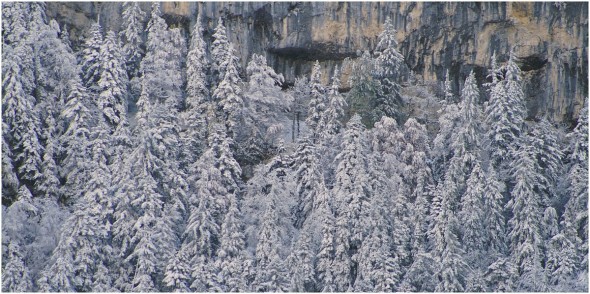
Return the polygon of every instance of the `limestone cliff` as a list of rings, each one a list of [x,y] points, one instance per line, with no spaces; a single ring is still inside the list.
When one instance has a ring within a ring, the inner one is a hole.
[[[442,81],[445,70],[449,68],[457,93],[468,72],[473,69],[480,84],[484,82],[491,54],[495,51],[501,63],[507,60],[509,49],[514,48],[524,74],[530,117],[546,114],[556,121],[570,121],[576,118],[588,91],[588,3],[578,2],[559,7],[552,2],[466,3],[420,2],[278,2],[163,2],[162,9],[169,24],[190,30],[200,10],[203,14],[210,36],[220,15],[225,19],[230,39],[236,44],[244,66],[252,53],[265,53],[269,63],[290,82],[298,75],[309,74],[313,60],[320,60],[326,72],[325,79],[345,57],[355,57],[361,51],[373,49],[386,17],[391,16],[398,31],[399,48],[406,60],[407,66],[426,81]],[[47,14],[63,24],[67,24],[75,43],[90,24],[99,14],[101,24],[108,29],[119,30],[121,21],[121,3],[107,2],[64,3],[50,2],[47,6]],[[142,8],[149,13],[150,3],[142,3]]]

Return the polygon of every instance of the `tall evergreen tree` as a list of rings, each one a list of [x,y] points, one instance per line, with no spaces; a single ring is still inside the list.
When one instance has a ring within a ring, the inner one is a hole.
[[[320,205],[319,201],[321,196],[320,194],[324,192],[323,181],[323,176],[318,165],[319,158],[316,149],[309,139],[305,139],[300,142],[294,155],[296,190],[296,194],[298,206],[295,214],[296,218],[295,227],[302,228],[304,223],[310,216],[312,212],[320,209]]]
[[[339,133],[343,126],[342,120],[344,119],[344,112],[347,105],[343,96],[339,92],[340,84],[340,80],[338,76],[338,71],[336,68],[332,80],[332,84],[327,93],[327,98],[328,104],[321,117],[319,123],[321,127],[321,132],[320,136],[325,140]]]
[[[310,82],[311,88],[311,99],[309,103],[306,121],[307,125],[310,130],[312,137],[315,141],[318,135],[318,126],[321,119],[322,114],[325,110],[327,106],[328,102],[325,95],[325,91],[324,87],[321,83],[321,75],[320,66],[318,61],[316,61],[313,67],[311,74]]]
[[[138,2],[125,2],[123,5],[124,7],[122,15],[123,21],[123,29],[120,34],[121,34],[123,41],[123,45],[122,49],[128,74],[130,80],[139,76],[139,68],[141,60],[144,54],[143,40],[144,36],[144,25],[145,13],[141,9]]]
[[[211,53],[212,63],[211,67],[214,76],[212,84],[215,85],[219,83],[223,79],[226,74],[226,69],[227,65],[222,64],[227,60],[229,52],[229,47],[230,43],[228,39],[227,34],[226,28],[224,25],[221,16],[218,20],[217,25],[214,31],[213,37],[214,39],[211,45]]]
[[[400,69],[404,62],[404,58],[397,50],[396,31],[389,16],[385,21],[383,31],[379,34],[376,50],[378,54],[376,59],[377,65],[375,74],[381,83],[382,89],[376,97],[372,104],[372,121],[378,121],[383,115],[395,118],[399,118],[401,114],[398,108],[401,106],[401,102],[400,87],[398,83],[400,79]]]
[[[191,163],[196,161],[196,156],[200,155],[205,147],[207,138],[208,124],[206,113],[210,105],[209,91],[207,79],[207,70],[209,66],[206,53],[206,44],[203,38],[203,29],[201,21],[201,14],[199,14],[196,22],[191,33],[191,37],[187,60],[186,109],[183,114],[185,122],[188,128],[183,139],[185,146],[183,154],[186,163]]]
[[[41,175],[41,155],[43,150],[38,137],[39,118],[37,113],[34,108],[35,99],[26,93],[23,88],[20,63],[20,57],[15,54],[10,54],[11,57],[4,62],[3,67],[3,97],[2,102],[3,114],[3,122],[7,128],[3,132],[3,137],[8,143],[9,152],[11,151],[14,157],[12,161],[21,184],[26,184],[33,190],[34,184]],[[11,133],[7,133],[9,129]]]
[[[516,151],[515,158],[517,158],[516,164],[513,169],[513,176],[515,180],[514,187],[511,193],[512,198],[507,205],[507,209],[511,210],[513,215],[509,222],[510,228],[509,237],[511,241],[511,255],[513,263],[517,266],[519,276],[517,289],[533,291],[534,290],[541,291],[545,290],[547,281],[542,266],[543,254],[542,249],[543,241],[541,233],[541,202],[540,195],[536,192],[540,184],[538,177],[539,170],[535,165],[535,150],[531,143],[531,138],[527,136],[521,139],[520,149]]]
[[[237,135],[237,130],[243,118],[242,113],[243,105],[242,92],[240,86],[241,80],[238,73],[238,59],[234,54],[233,46],[229,45],[222,66],[224,66],[224,75],[219,85],[215,90],[213,94],[214,103],[216,103],[220,121],[225,124],[229,137],[235,139]]]
[[[377,64],[368,51],[364,51],[362,55],[351,63],[350,68],[351,75],[350,75],[349,79],[350,90],[347,96],[348,112],[349,110],[348,116],[352,116],[354,112],[358,113],[362,118],[363,123],[369,126],[378,121],[373,118],[372,108],[372,103],[377,100],[377,96],[383,96],[382,91],[382,85],[378,77],[375,75]]]
[[[82,52],[82,58],[81,67],[83,75],[83,85],[93,92],[98,92],[97,84],[100,78],[101,72],[101,62],[100,53],[103,42],[102,28],[98,22],[94,22],[91,26],[88,32],[88,36],[84,39],[84,48]]]
[[[101,70],[100,77],[98,81],[98,85],[100,92],[98,99],[98,107],[101,111],[110,127],[114,130],[120,125],[125,124],[127,119],[127,102],[128,80],[127,73],[125,72],[124,61],[121,55],[121,50],[115,32],[109,31],[100,49],[100,66]]]
[[[315,282],[314,255],[311,247],[313,246],[309,230],[309,226],[302,228],[299,238],[297,240],[291,253],[287,259],[287,265],[289,269],[290,283],[289,291],[295,291],[299,292],[304,291],[310,291],[314,289]]]
[[[473,261],[481,260],[478,254],[483,252],[485,236],[484,217],[484,201],[483,197],[486,183],[484,171],[482,169],[480,163],[476,160],[470,175],[466,183],[466,190],[462,197],[461,204],[461,210],[458,216],[463,228],[463,235],[462,242],[469,258]]]
[[[2,280],[2,290],[6,292],[24,292],[31,291],[33,288],[30,272],[24,261],[25,257],[22,252],[19,245],[11,242],[8,246],[8,252],[6,265],[3,267]]]
[[[66,181],[65,189],[61,200],[67,203],[73,203],[83,195],[84,191],[84,184],[89,180],[89,143],[91,138],[92,114],[89,108],[89,94],[79,79],[71,81],[70,87],[71,89],[64,111],[62,114],[62,119],[67,122],[67,128],[60,138],[61,149],[65,151],[65,157],[62,162],[61,175]]]
[[[493,167],[494,166],[488,166],[488,171],[486,174],[486,178],[483,195],[484,211],[484,228],[487,228],[484,240],[484,246],[488,252],[503,254],[505,253],[507,248],[506,231],[506,223],[504,215],[504,196],[501,194],[505,191],[505,186],[498,177]]]
[[[221,230],[220,246],[217,254],[219,258],[217,268],[221,269],[217,276],[217,282],[220,286],[220,290],[228,292],[247,291],[247,281],[243,271],[247,256],[245,252],[245,237],[242,225],[242,215],[239,207],[238,200],[232,193],[230,197],[229,209],[225,217]]]
[[[256,248],[256,252],[257,272],[254,284],[255,289],[259,291],[266,291],[279,292],[288,291],[289,282],[287,269],[279,250],[279,246],[283,243],[279,231],[279,226],[281,222],[278,201],[278,194],[279,185],[274,185],[271,189],[267,205],[259,232],[258,242]]]

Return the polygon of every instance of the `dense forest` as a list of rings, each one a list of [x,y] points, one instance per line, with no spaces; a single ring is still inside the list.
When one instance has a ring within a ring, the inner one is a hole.
[[[408,88],[427,90],[401,74],[405,58],[399,53],[393,26],[388,18],[374,48],[346,61],[331,77],[324,77],[317,62],[309,76],[301,76],[291,86],[267,64],[265,56],[252,54],[246,68],[242,69],[221,17],[210,40],[204,34],[200,16],[189,32],[166,24],[157,1],[147,13],[136,3],[125,3],[121,31],[103,31],[98,21],[92,25],[81,45],[73,47],[67,29],[45,15],[45,3],[5,2],[2,11],[2,291],[95,292],[285,292],[379,292],[588,291],[588,110],[587,101],[574,126],[561,126],[543,117],[528,117],[518,59],[514,52],[498,52],[510,57],[500,64],[493,55],[486,79],[478,81],[472,71],[458,91],[453,91],[448,76],[429,97],[440,106],[435,120],[425,121],[407,112]]]

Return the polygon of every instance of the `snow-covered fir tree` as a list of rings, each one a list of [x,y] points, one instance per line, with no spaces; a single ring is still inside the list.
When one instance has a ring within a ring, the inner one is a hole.
[[[225,124],[229,138],[236,138],[237,134],[237,129],[243,118],[242,110],[243,108],[243,104],[242,91],[240,86],[241,80],[238,73],[238,60],[233,49],[233,45],[228,45],[227,52],[224,56],[225,58],[221,64],[225,68],[223,77],[213,94],[213,100],[216,105],[219,120]]]
[[[375,75],[377,64],[368,51],[364,51],[360,57],[355,59],[350,65],[351,74],[348,80],[351,89],[350,90],[347,96],[348,112],[349,110],[348,116],[352,116],[353,112],[357,113],[362,117],[363,123],[370,126],[372,121],[373,123],[377,121],[373,117],[371,111],[371,102],[376,100],[378,96],[382,96],[382,86],[380,80]]]
[[[320,66],[319,61],[316,61],[314,65],[311,73],[310,82],[310,92],[311,98],[308,107],[308,111],[306,121],[308,127],[309,127],[312,137],[315,141],[318,135],[318,129],[319,123],[321,119],[322,114],[325,110],[328,104],[328,101],[325,94],[325,89],[321,82],[321,70]]]
[[[186,109],[182,114],[184,117],[184,122],[188,129],[184,134],[183,138],[184,146],[182,153],[186,163],[191,163],[196,161],[196,157],[202,153],[206,145],[207,133],[209,123],[207,115],[207,111],[210,106],[210,100],[207,76],[208,62],[206,52],[206,44],[203,38],[203,29],[201,21],[201,15],[199,14],[196,22],[191,32],[191,38],[188,51],[186,65],[187,82],[186,87]]]
[[[229,201],[229,208],[221,228],[220,246],[217,255],[219,257],[216,268],[220,269],[215,278],[219,288],[217,290],[229,292],[247,291],[248,282],[245,274],[243,270],[249,258],[246,252],[245,235],[243,229],[243,218],[236,195],[231,193]]]
[[[211,45],[211,57],[212,61],[211,68],[213,72],[213,77],[212,84],[215,85],[224,79],[225,74],[227,65],[222,64],[226,61],[229,52],[229,48],[230,42],[227,36],[227,32],[226,28],[223,23],[223,19],[220,17],[217,22],[217,25],[214,30],[214,34],[212,36],[214,39]]]
[[[323,140],[327,140],[340,132],[343,126],[342,120],[344,119],[345,109],[347,106],[343,96],[339,92],[340,84],[340,80],[338,76],[338,69],[335,69],[331,85],[327,91],[327,98],[328,104],[321,116],[319,123],[321,130],[320,136]]]
[[[377,121],[383,116],[387,116],[395,118],[400,118],[400,113],[399,109],[402,101],[401,99],[399,82],[400,80],[400,69],[404,62],[404,57],[398,52],[397,48],[398,44],[396,38],[396,31],[390,17],[387,17],[384,24],[384,30],[379,34],[376,50],[378,54],[376,58],[376,69],[375,74],[380,80],[382,89],[371,103],[372,109],[372,121]]]
[[[510,229],[509,234],[512,261],[517,268],[518,275],[516,289],[532,291],[544,291],[547,283],[546,276],[542,266],[543,256],[542,247],[543,243],[541,227],[542,209],[542,197],[536,192],[540,184],[538,175],[540,171],[535,165],[535,151],[532,145],[530,136],[526,136],[521,139],[520,148],[515,152],[516,164],[513,169],[513,175],[515,182],[511,193],[512,197],[506,207],[511,210],[513,215],[509,222]]]
[[[123,59],[117,37],[113,31],[108,31],[100,50],[100,65],[101,73],[97,84],[100,92],[97,103],[99,108],[102,112],[107,122],[114,131],[118,126],[126,123],[127,117],[127,105],[128,79]]]
[[[88,167],[90,157],[88,148],[91,137],[90,131],[93,124],[92,119],[92,114],[89,108],[90,104],[90,95],[79,79],[71,81],[71,90],[62,115],[62,119],[67,123],[67,128],[60,138],[60,143],[61,147],[65,152],[60,173],[66,182],[61,201],[73,203],[83,195],[84,191],[84,184],[88,181],[90,169]]]
[[[129,78],[130,80],[139,76],[139,66],[144,53],[143,45],[144,41],[144,28],[145,12],[141,10],[138,2],[125,2],[123,5],[124,8],[122,13],[123,25],[123,29],[120,34],[123,40],[123,45],[122,50]]]
[[[92,91],[97,92],[97,84],[100,78],[101,72],[101,60],[100,56],[101,52],[101,47],[103,43],[102,26],[97,22],[93,23],[88,32],[88,36],[84,39],[84,49],[82,52],[82,58],[81,67],[83,75],[83,85]]]
[[[29,270],[24,261],[24,257],[18,244],[13,243],[9,243],[8,250],[7,260],[6,264],[3,268],[2,279],[2,290],[8,292],[26,292],[32,290],[32,281]]]
[[[298,292],[305,291],[310,291],[314,289],[315,283],[314,254],[312,247],[312,239],[310,235],[309,225],[301,230],[300,235],[295,244],[291,253],[287,259],[287,265],[289,269],[290,283],[289,291],[294,291]]]

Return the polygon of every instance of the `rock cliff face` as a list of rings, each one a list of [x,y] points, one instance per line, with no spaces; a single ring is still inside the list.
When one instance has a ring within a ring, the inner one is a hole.
[[[247,63],[252,53],[266,54],[268,62],[291,83],[297,75],[309,74],[313,60],[319,60],[325,71],[325,80],[346,57],[354,58],[363,50],[373,50],[386,17],[391,16],[398,31],[399,50],[405,57],[407,66],[425,81],[443,81],[444,72],[449,69],[457,94],[468,72],[473,69],[480,84],[484,82],[491,55],[496,52],[500,63],[507,60],[510,49],[514,48],[523,71],[530,117],[547,114],[552,120],[568,122],[576,118],[588,91],[588,3],[568,3],[565,7],[549,2],[476,3],[380,2],[281,2],[274,3],[254,2],[162,2],[162,9],[169,24],[182,27],[188,32],[194,24],[197,13],[201,11],[210,36],[219,16],[224,17],[230,39],[236,44],[243,66]],[[67,25],[75,44],[91,22],[99,15],[101,24],[107,29],[119,31],[121,22],[121,3],[107,2],[64,3],[50,2],[47,6],[47,15]],[[142,3],[142,7],[149,15],[150,3]]]

